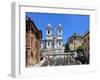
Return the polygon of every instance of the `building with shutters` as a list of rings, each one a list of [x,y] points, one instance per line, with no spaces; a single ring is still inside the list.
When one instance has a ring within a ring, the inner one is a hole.
[[[89,56],[90,54],[89,55],[90,51],[89,47],[91,46],[89,46],[90,42],[89,31],[87,31],[87,33],[86,31],[82,37],[84,48],[84,53],[86,56],[88,60],[89,58]]]
[[[38,29],[34,23],[30,18],[26,17],[26,36],[25,34],[26,38],[26,55],[25,53],[26,59],[26,67],[30,67],[34,65],[35,64],[39,63],[40,61],[40,47],[42,35],[42,32]]]
[[[81,36],[80,36],[75,33],[73,35],[68,38],[68,41],[70,50],[74,51],[77,50],[78,47],[82,45],[82,41]]]

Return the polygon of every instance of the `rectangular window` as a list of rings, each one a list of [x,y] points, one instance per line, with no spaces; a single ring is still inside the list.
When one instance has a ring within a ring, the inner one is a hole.
[[[86,49],[85,47],[85,51],[86,53]]]
[[[48,47],[50,43],[48,41]]]
[[[88,42],[89,40],[89,35],[88,37]]]
[[[31,52],[31,56],[33,59],[33,52]]]
[[[31,37],[31,47],[33,44],[33,37]]]
[[[61,46],[61,42],[59,42],[59,46]]]

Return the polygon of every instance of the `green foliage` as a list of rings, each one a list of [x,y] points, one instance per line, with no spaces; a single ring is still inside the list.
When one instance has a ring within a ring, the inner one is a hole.
[[[69,44],[67,42],[65,45],[65,50],[64,51],[65,53],[70,51],[69,46]]]
[[[74,35],[76,38],[77,34],[78,33],[73,33],[73,37]]]
[[[82,45],[83,46],[79,46],[76,51],[77,52],[82,52],[83,54],[84,50],[84,46]]]

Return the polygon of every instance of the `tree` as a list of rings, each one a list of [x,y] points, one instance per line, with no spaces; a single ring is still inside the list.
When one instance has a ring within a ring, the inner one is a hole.
[[[79,46],[76,51],[78,53],[78,57],[77,55],[76,60],[78,60],[83,64],[88,64],[89,62],[89,61],[84,54],[84,46],[82,45],[83,46]]]
[[[67,43],[65,44],[65,48],[64,52],[69,52],[70,51],[69,46],[69,44]]]
[[[84,54],[84,46],[82,45],[78,47],[76,51],[77,53],[81,53]]]

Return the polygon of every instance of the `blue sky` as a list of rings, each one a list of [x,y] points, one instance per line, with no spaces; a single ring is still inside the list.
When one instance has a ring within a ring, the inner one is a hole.
[[[49,22],[54,30],[54,27],[58,25],[59,24],[63,25],[62,26],[63,32],[62,30],[63,36],[62,34],[63,39],[63,43],[66,43],[68,38],[74,33],[78,33],[76,34],[81,35],[85,32],[89,30],[90,23],[88,22],[90,22],[90,18],[89,15],[85,15],[75,14],[55,14],[51,13],[53,14],[49,13],[40,13],[26,12],[26,16],[27,16],[33,20],[33,21],[37,27],[38,29],[42,30],[42,34],[43,38],[41,39],[45,39],[46,37],[46,27]]]

